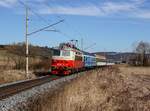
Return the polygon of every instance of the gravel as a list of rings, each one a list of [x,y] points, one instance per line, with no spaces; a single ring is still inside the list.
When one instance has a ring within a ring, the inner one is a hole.
[[[30,108],[32,103],[36,101],[39,97],[40,98],[51,91],[54,91],[58,89],[64,85],[64,84],[73,80],[73,79],[78,77],[82,75],[84,73],[80,73],[78,74],[69,76],[56,80],[52,81],[48,83],[42,84],[44,85],[37,86],[25,91],[19,93],[8,98],[4,99],[0,101],[0,111],[31,111]]]

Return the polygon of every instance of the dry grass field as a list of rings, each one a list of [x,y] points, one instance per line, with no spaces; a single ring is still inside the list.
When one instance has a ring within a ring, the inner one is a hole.
[[[6,83],[14,82],[19,80],[23,80],[27,79],[26,74],[25,76],[25,71],[17,70],[0,70],[0,85]],[[30,73],[30,78],[36,78],[36,76],[34,74]]]
[[[138,67],[119,66],[115,66],[113,67],[96,69],[96,70],[89,71],[85,72],[82,76],[75,79],[73,81],[67,82],[62,87],[55,91],[49,91],[49,93],[45,94],[39,98],[38,97],[36,101],[32,101],[31,105],[29,105],[29,106],[31,110],[29,111],[150,111],[150,68]],[[14,69],[14,71],[8,71],[2,72],[1,70],[0,80],[2,84],[5,81],[9,82],[18,80],[27,79],[22,71],[17,71],[17,73]],[[32,79],[36,76],[31,76]],[[2,74],[6,76],[1,76]]]
[[[143,74],[150,75],[150,67],[139,67],[125,66],[120,66],[119,69],[120,69],[122,74],[128,74],[126,75],[131,74],[137,74],[142,75]]]
[[[78,78],[72,82],[68,84],[63,88],[53,94],[49,94],[45,96],[46,101],[39,102],[40,106],[40,110],[38,111],[149,111],[150,109],[150,72],[149,68],[145,68],[125,67],[119,67],[121,68],[113,67],[115,68],[110,68],[98,69],[94,71],[87,72],[86,74],[81,77]]]
[[[18,62],[18,60],[19,56],[16,55],[8,52],[7,50],[0,50],[0,85],[6,83],[14,82],[19,80],[23,80],[27,79],[26,74],[25,76],[25,71],[22,71],[26,69],[24,68],[16,69],[15,66],[16,62]],[[29,62],[30,60],[29,65],[30,67],[28,68],[30,68],[32,64],[39,63],[39,59],[37,58],[29,58]],[[31,71],[30,74],[30,78],[36,78],[36,77]],[[23,60],[25,60],[24,58],[23,56]],[[26,62],[24,61],[23,61],[24,63]],[[34,70],[32,69],[31,69],[32,71]]]

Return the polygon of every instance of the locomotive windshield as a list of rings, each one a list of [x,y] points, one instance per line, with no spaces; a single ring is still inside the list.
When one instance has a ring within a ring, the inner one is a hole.
[[[70,56],[70,51],[62,51],[62,56]]]
[[[60,56],[60,50],[54,49],[53,51],[53,55],[56,56]]]

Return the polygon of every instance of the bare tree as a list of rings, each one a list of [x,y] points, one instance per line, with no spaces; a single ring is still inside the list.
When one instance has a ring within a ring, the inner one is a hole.
[[[140,41],[137,45],[135,49],[135,51],[137,55],[136,58],[137,56],[136,61],[137,61],[139,65],[144,66],[148,65],[148,61],[149,57],[148,59],[147,55],[150,54],[150,43],[146,42]]]

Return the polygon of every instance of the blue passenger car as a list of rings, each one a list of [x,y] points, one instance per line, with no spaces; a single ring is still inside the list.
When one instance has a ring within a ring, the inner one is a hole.
[[[91,68],[95,66],[96,66],[96,59],[95,55],[85,52],[83,54],[84,61],[83,59],[84,63],[84,67],[87,68]]]

